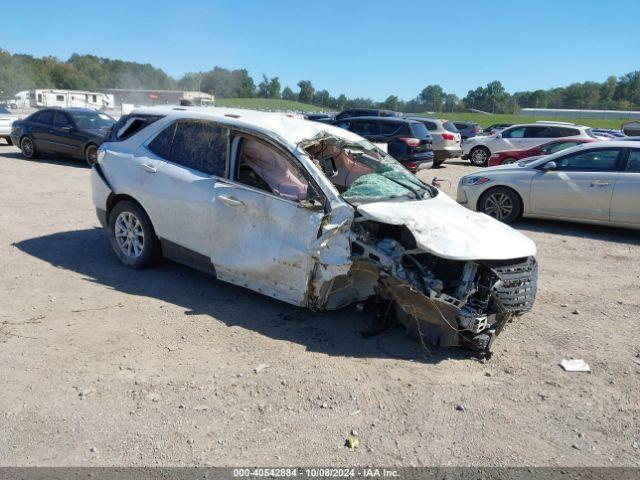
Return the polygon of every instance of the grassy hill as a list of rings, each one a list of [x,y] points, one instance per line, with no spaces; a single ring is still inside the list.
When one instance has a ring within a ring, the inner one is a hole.
[[[230,98],[226,99],[216,98],[215,105],[221,107],[229,107],[255,109],[280,110],[301,111],[310,112],[323,111],[327,111],[327,109],[320,107],[295,101],[276,99],[254,98]]]
[[[629,120],[621,119],[597,119],[552,117],[537,117],[521,115],[515,115],[493,114],[489,115],[474,113],[445,113],[431,114],[425,113],[420,115],[464,121],[473,121],[485,127],[495,123],[523,123],[534,122],[538,120],[550,120],[570,122],[594,127],[619,129],[622,123]],[[318,111],[328,111],[328,109],[300,102],[276,99],[252,98],[237,98],[221,99],[217,98],[215,102],[216,106],[256,109],[303,111],[307,112]]]

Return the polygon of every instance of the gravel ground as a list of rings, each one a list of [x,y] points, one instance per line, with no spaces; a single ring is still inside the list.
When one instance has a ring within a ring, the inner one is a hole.
[[[538,299],[533,312],[508,325],[496,342],[494,358],[484,364],[460,349],[434,349],[428,357],[397,328],[375,338],[360,338],[370,318],[352,307],[328,314],[317,314],[289,306],[169,262],[149,270],[133,271],[119,265],[95,216],[90,197],[89,171],[82,163],[49,158],[26,162],[13,147],[0,146],[0,369],[0,464],[21,466],[116,465],[302,465],[579,466],[640,466],[640,253],[638,232],[542,221],[523,221],[516,227],[535,240],[539,248],[540,280]],[[420,174],[450,179],[442,188],[452,194],[459,176],[473,169],[464,161],[451,161],[442,168]],[[561,359],[574,357],[588,361],[593,373],[566,373],[558,366]],[[361,444],[353,452],[344,447],[345,438],[355,429]]]

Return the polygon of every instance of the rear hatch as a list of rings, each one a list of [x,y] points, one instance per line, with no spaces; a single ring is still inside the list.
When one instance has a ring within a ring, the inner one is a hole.
[[[432,137],[424,124],[418,121],[411,123],[411,128],[413,133],[413,137],[409,139],[402,139],[407,146],[408,154],[414,156],[424,156],[432,153]]]
[[[443,126],[446,132],[438,134],[442,137],[445,148],[452,148],[450,147],[460,148],[461,142],[461,134],[452,122],[448,121],[443,121]]]

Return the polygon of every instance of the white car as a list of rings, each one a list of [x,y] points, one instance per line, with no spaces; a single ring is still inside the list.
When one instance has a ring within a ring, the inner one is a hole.
[[[458,202],[473,210],[481,211],[509,224],[523,216],[571,221],[640,229],[640,145],[635,142],[610,140],[611,141],[586,143],[545,156],[530,157],[515,163],[479,170],[460,179],[457,195]]]
[[[4,106],[0,106],[0,139],[4,139],[9,145],[13,145],[10,137],[13,123],[15,120],[19,119],[19,116],[14,114]]]
[[[220,279],[295,305],[317,309],[335,309],[379,295],[411,332],[437,345],[463,345],[485,353],[509,317],[530,311],[535,297],[537,272],[534,243],[519,232],[487,216],[467,210],[445,194],[419,180],[388,155],[360,136],[327,124],[292,118],[284,114],[215,108],[139,108],[118,121],[109,140],[101,146],[92,171],[93,200],[101,224],[107,229],[113,250],[122,263],[132,268],[144,268],[160,255],[216,275]]]
[[[463,159],[468,159],[474,166],[486,166],[491,155],[497,152],[512,150],[526,150],[558,138],[564,137],[587,138],[596,138],[591,132],[590,127],[558,122],[542,122],[514,125],[492,135],[486,136],[478,136],[467,139],[462,143]]]

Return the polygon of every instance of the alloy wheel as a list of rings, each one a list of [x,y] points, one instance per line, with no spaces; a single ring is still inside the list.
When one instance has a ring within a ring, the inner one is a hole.
[[[25,157],[30,158],[32,157],[34,152],[34,148],[33,143],[30,138],[26,137],[22,140],[21,144],[21,148],[22,152]]]
[[[487,160],[487,154],[485,150],[481,148],[477,148],[472,152],[471,159],[473,164],[476,165],[481,166],[485,164]]]
[[[138,258],[142,253],[144,246],[144,231],[140,221],[133,213],[126,211],[122,211],[118,216],[114,224],[116,242],[122,253],[126,256],[132,258]]]
[[[493,193],[487,197],[484,207],[484,212],[490,216],[495,218],[501,221],[508,217],[512,213],[514,206],[512,199],[507,195],[503,193]]]

